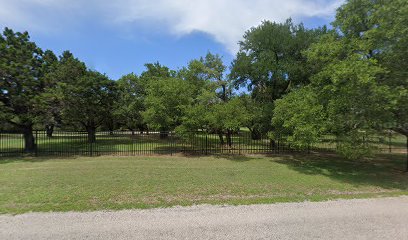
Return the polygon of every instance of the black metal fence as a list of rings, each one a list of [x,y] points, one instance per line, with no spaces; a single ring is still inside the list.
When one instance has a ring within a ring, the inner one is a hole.
[[[288,137],[282,137],[276,140],[272,140],[265,135],[262,136],[258,139],[252,139],[250,132],[244,131],[233,133],[229,139],[223,134],[222,140],[218,134],[214,134],[202,132],[187,133],[182,135],[171,132],[162,133],[158,132],[105,131],[96,133],[96,141],[91,143],[88,140],[88,132],[54,131],[50,138],[45,131],[34,131],[35,144],[36,148],[29,154],[37,156],[64,156],[81,155],[88,156],[111,155],[120,155],[127,156],[140,155],[175,154],[179,153],[204,155],[213,154],[264,154],[320,151],[325,152],[334,151],[337,147],[338,141],[332,136],[327,136],[323,138],[318,143],[300,148],[291,143]],[[0,132],[0,157],[27,154],[24,148],[24,138],[23,134],[14,132]],[[405,152],[405,140],[403,136],[394,133],[390,134],[375,136],[366,139],[367,143],[375,147],[382,152]]]

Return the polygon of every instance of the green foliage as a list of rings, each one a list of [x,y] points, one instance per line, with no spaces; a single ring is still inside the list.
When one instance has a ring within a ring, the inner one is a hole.
[[[5,121],[24,133],[25,143],[25,152],[33,152],[36,147],[34,142],[33,129],[34,124],[41,123],[44,119],[44,112],[47,112],[46,105],[42,104],[47,100],[46,90],[50,84],[45,77],[48,72],[52,71],[56,58],[54,54],[50,51],[43,52],[34,42],[31,42],[28,33],[13,32],[11,29],[6,28],[0,36],[0,119]]]
[[[218,55],[214,55],[210,52],[203,58],[197,59],[190,61],[187,67],[182,69],[178,72],[178,76],[186,80],[190,84],[193,89],[193,98],[197,99],[202,92],[203,91],[218,91],[217,95],[222,99],[226,100],[231,93],[228,85],[229,81],[224,79],[224,74],[226,67],[223,63],[221,57]]]
[[[27,32],[21,33],[12,31],[11,29],[5,28],[2,35],[0,35],[0,110],[2,117],[12,124],[22,129],[31,128],[33,124],[39,121],[39,114],[42,110],[38,108],[39,94],[44,92],[45,82],[43,76],[46,69],[43,57],[43,52],[35,43],[30,41],[30,38]]]
[[[146,70],[141,74],[139,84],[144,89],[139,93],[143,99],[143,111],[141,115],[144,123],[146,123],[146,127],[162,131],[168,131],[172,130],[181,124],[181,120],[183,117],[187,107],[191,101],[192,94],[194,90],[188,82],[180,78],[176,72],[157,62],[153,64],[145,64]]]
[[[166,131],[172,130],[176,127],[179,126],[188,106],[190,105],[192,100],[191,95],[191,87],[186,81],[176,78],[158,78],[154,81],[149,81],[147,89],[147,95],[145,101],[146,111],[142,113],[145,120],[151,128]]]
[[[317,142],[321,139],[321,135],[325,132],[326,122],[327,117],[324,111],[323,106],[319,103],[319,99],[311,87],[305,87],[291,92],[282,99],[276,101],[272,123],[276,127],[274,131],[271,132],[270,136],[274,139],[279,139],[280,135],[289,136],[288,140],[298,147],[303,148],[307,148],[312,144]]]
[[[117,82],[118,95],[118,99],[115,103],[114,110],[115,119],[123,125],[131,130],[139,129],[144,131],[145,123],[141,113],[145,110],[146,87],[144,82],[134,74],[129,74],[120,78]]]
[[[60,65],[58,59],[52,51],[47,50],[44,54],[43,59],[44,59],[43,70],[44,74],[45,86],[44,92],[39,94],[39,102],[37,106],[42,110],[40,116],[42,119],[40,123],[42,125],[41,127],[47,126],[49,127],[61,124],[61,106],[56,93],[55,89],[58,83],[58,79],[54,75]]]
[[[371,129],[375,128],[388,119],[386,112],[390,98],[390,88],[380,85],[376,77],[384,71],[373,59],[362,59],[360,55],[355,55],[350,53],[346,58],[336,59],[334,57],[332,63],[326,63],[325,67],[317,74],[313,78],[312,85],[316,92],[320,100],[319,101],[323,106],[328,115],[329,124],[328,129],[334,133],[338,134],[359,129]],[[311,61],[320,62],[319,58],[310,57]],[[315,51],[312,47],[311,51]]]
[[[192,131],[203,130],[211,132],[217,132],[222,135],[224,133],[228,134],[232,131],[240,128],[244,121],[243,109],[240,105],[241,103],[238,98],[232,97],[232,86],[229,78],[224,78],[225,67],[220,56],[209,53],[204,57],[190,62],[188,68],[182,69],[180,74],[190,85],[193,90],[193,98],[191,104],[186,111],[182,121],[182,125],[177,128],[177,131],[183,133]]]
[[[240,49],[235,59],[232,64],[231,76],[234,80],[235,86],[246,86],[251,93],[252,100],[245,100],[244,103],[250,115],[246,122],[247,127],[251,130],[255,139],[260,132],[267,132],[272,130],[271,121],[273,114],[273,105],[275,100],[279,99],[286,94],[292,89],[309,83],[311,74],[315,71],[314,64],[308,62],[306,57],[303,53],[312,43],[316,42],[319,38],[326,30],[325,28],[313,30],[305,29],[302,24],[296,25],[289,19],[283,24],[273,22],[265,21],[260,25],[252,28],[244,34],[244,39],[240,44]]]
[[[239,96],[241,103],[241,107],[244,112],[243,126],[247,127],[250,131],[253,139],[259,139],[263,133],[267,133],[271,128],[270,123],[271,117],[273,113],[274,108],[273,103],[261,103],[256,101],[252,96],[248,94],[243,95]]]
[[[232,64],[230,74],[226,74],[226,67],[219,55],[209,53],[204,57],[191,61],[187,66],[176,72],[157,62],[144,65],[146,69],[139,77],[133,74],[125,75],[115,83],[102,74],[88,70],[85,64],[66,51],[58,58],[50,51],[43,51],[30,41],[27,33],[16,33],[6,28],[0,38],[0,120],[30,132],[34,126],[82,126],[92,132],[102,124],[113,130],[115,123],[132,130],[145,130],[149,127],[163,131],[175,130],[185,132],[201,130],[218,133],[222,144],[224,135],[231,144],[231,133],[245,126],[251,131],[253,139],[258,139],[262,133],[270,132],[270,136],[275,140],[285,134],[297,147],[304,148],[317,141],[322,134],[336,135],[339,152],[353,159],[371,152],[364,142],[365,136],[374,131],[390,129],[408,136],[408,58],[408,5],[405,0],[349,0],[338,9],[332,30],[322,28],[309,30],[288,20],[283,24],[266,21],[246,32],[238,53]],[[247,87],[249,92],[238,97],[233,88]],[[11,128],[3,122],[0,128]],[[33,136],[25,135],[33,143]]]
[[[367,58],[375,59],[384,70],[383,74],[377,77],[380,84],[387,86],[392,90],[392,99],[387,106],[391,109],[385,109],[393,115],[393,119],[389,125],[394,125],[393,129],[407,136],[408,136],[408,107],[408,89],[408,63],[407,59],[408,45],[408,6],[405,0],[379,0],[375,1],[363,0],[351,0],[342,6],[338,11],[335,24],[347,37],[359,42],[359,47],[360,51],[364,51]]]
[[[158,62],[154,63],[149,63],[145,64],[146,70],[141,74],[141,78],[147,80],[157,79],[164,78],[174,77],[176,73],[168,68],[168,67],[162,65]]]
[[[177,132],[191,132],[199,130],[203,130],[212,131],[211,127],[209,120],[209,116],[213,107],[219,100],[216,95],[214,88],[208,87],[208,89],[204,88],[201,90],[200,95],[197,96],[189,107],[186,108],[185,114],[182,119],[182,124],[177,128]]]
[[[364,143],[362,133],[367,134],[372,131],[384,129],[385,123],[395,122],[395,111],[402,116],[406,110],[406,106],[399,105],[401,101],[405,103],[406,88],[402,82],[408,82],[389,78],[396,72],[386,66],[385,56],[392,53],[392,48],[406,40],[386,40],[386,32],[390,31],[383,28],[392,21],[401,22],[401,18],[407,19],[398,12],[393,19],[383,20],[388,17],[381,11],[389,11],[389,7],[398,5],[404,8],[399,1],[385,1],[351,0],[339,9],[334,24],[335,30],[323,35],[319,42],[312,44],[308,50],[304,52],[309,61],[315,65],[318,71],[312,77],[310,87],[303,92],[305,99],[289,95],[282,101],[277,101],[274,123],[289,129],[296,137],[296,132],[302,132],[302,129],[317,129],[316,126],[323,126],[326,131],[337,136],[339,144],[338,151],[348,157],[355,158],[368,155],[371,150]],[[309,104],[309,107],[302,107],[304,103],[308,103],[310,94],[314,96],[314,103]],[[291,109],[296,109],[296,103],[300,103],[300,114],[293,114]],[[319,110],[325,118],[308,118],[303,115],[318,116]],[[300,115],[303,122],[293,123],[299,120]],[[400,39],[405,39],[408,37],[400,35]]]
[[[87,69],[85,64],[78,59],[74,57],[72,53],[68,51],[64,51],[60,57],[59,63],[57,68],[52,72],[47,76],[57,82],[61,82],[69,84],[70,83],[74,84],[79,78],[83,77],[86,73]]]
[[[235,80],[235,85],[247,86],[252,92],[253,96],[257,101],[264,102],[272,102],[280,97],[288,91],[292,87],[309,83],[309,78],[311,74],[309,65],[302,51],[308,48],[310,44],[316,41],[321,33],[326,29],[310,30],[305,29],[303,25],[294,25],[290,19],[282,24],[266,21],[264,21],[260,26],[252,28],[244,34],[244,39],[240,44],[240,49],[232,66],[231,75]]]
[[[201,93],[201,91],[206,87],[204,86],[208,84],[207,74],[206,73],[206,68],[201,60],[193,60],[189,62],[187,67],[183,67],[182,69],[178,71],[177,76],[178,77],[188,82],[193,89],[192,90],[192,96],[195,100]]]
[[[403,0],[389,0],[391,1],[381,2],[375,5],[376,10],[372,16],[378,24],[366,32],[367,38],[373,39],[375,45],[376,53],[375,57],[383,67],[387,70],[386,74],[382,77],[383,84],[389,86],[392,90],[394,100],[392,103],[392,109],[394,130],[404,135],[408,138],[408,66],[408,58],[407,54],[408,50],[408,4]]]
[[[115,99],[117,95],[116,91],[115,82],[108,79],[105,75],[92,71],[87,71],[85,75],[76,79],[72,79],[68,82],[63,82],[59,84],[60,99],[62,103],[62,118],[66,123],[79,124],[85,128],[94,130],[104,122],[106,118],[110,117],[112,113]]]
[[[61,126],[65,123],[67,125],[75,125],[77,121],[72,121],[66,118],[64,120],[62,116],[63,107],[62,98],[64,97],[59,89],[61,84],[75,85],[78,83],[79,79],[85,76],[87,71],[85,64],[76,58],[68,51],[64,51],[57,61],[53,56],[49,56],[52,61],[51,69],[45,74],[45,79],[48,84],[46,90],[43,95],[41,105],[44,111],[42,114],[43,119],[42,124],[49,126],[53,126],[57,125]]]
[[[243,122],[245,118],[245,112],[242,107],[241,102],[239,98],[233,98],[227,102],[221,102],[215,105],[211,108],[207,118],[209,123],[210,128],[213,129],[223,131],[234,131],[239,130],[240,127],[243,126]]]
[[[337,147],[336,151],[341,155],[347,158],[352,159],[358,159],[370,157],[373,157],[377,149],[373,146],[367,143],[369,134],[367,132],[357,131],[349,132],[345,134],[338,136],[336,140],[337,142]]]

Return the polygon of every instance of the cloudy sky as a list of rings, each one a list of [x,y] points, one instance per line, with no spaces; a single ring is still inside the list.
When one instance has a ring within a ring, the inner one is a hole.
[[[122,75],[131,72],[139,73],[144,70],[143,63],[158,61],[174,69],[183,66],[190,60],[206,54],[209,51],[222,55],[225,62],[229,64],[233,58],[238,48],[237,43],[248,28],[258,25],[262,20],[268,20],[281,22],[290,17],[297,23],[302,22],[310,28],[330,23],[334,19],[335,10],[345,0],[0,0],[0,28],[10,27],[17,31],[28,31],[33,39],[42,49],[51,49],[59,55],[62,51],[67,49],[71,51],[91,68],[105,73],[115,80]]]

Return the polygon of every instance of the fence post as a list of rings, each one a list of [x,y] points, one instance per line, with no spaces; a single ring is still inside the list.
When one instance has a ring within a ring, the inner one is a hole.
[[[35,148],[35,157],[39,156],[38,155],[38,130],[35,130],[34,146]]]
[[[132,133],[130,137],[131,141],[131,155],[134,156],[135,155],[134,146],[134,136]]]
[[[205,155],[208,155],[208,133],[206,133],[205,144]]]
[[[173,137],[174,137],[172,132],[169,132],[170,140],[170,151],[171,157],[173,154]]]
[[[241,139],[240,132],[239,130],[237,134],[238,138],[238,154],[241,155]]]
[[[93,154],[93,143],[92,142],[88,143],[90,144],[90,155],[92,158]]]
[[[392,147],[391,144],[392,146],[391,140],[392,142],[392,134],[390,130],[388,132],[388,138],[389,142],[388,140],[389,144],[389,153],[393,152],[392,151]]]

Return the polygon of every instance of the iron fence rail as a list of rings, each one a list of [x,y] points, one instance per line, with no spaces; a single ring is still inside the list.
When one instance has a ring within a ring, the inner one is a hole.
[[[179,153],[204,155],[213,154],[269,154],[318,151],[325,152],[329,152],[334,151],[337,147],[336,139],[332,136],[325,136],[318,143],[301,148],[297,147],[293,144],[285,137],[275,140],[271,140],[265,134],[258,139],[252,139],[250,132],[243,131],[232,134],[230,142],[223,136],[223,144],[218,134],[202,132],[194,132],[181,135],[171,132],[141,132],[119,131],[104,131],[96,132],[96,138],[95,142],[88,142],[88,132],[78,131],[54,131],[51,137],[47,136],[47,131],[34,131],[35,141],[36,148],[29,154],[37,156],[64,156],[81,155],[88,156],[111,155],[133,156],[138,155],[176,154]],[[24,137],[22,133],[14,132],[3,132],[0,132],[0,157],[9,156],[22,155],[27,153],[24,148]],[[405,141],[402,135],[395,134],[390,134],[370,137],[365,139],[367,143],[377,148],[383,152],[401,152],[405,151]]]

